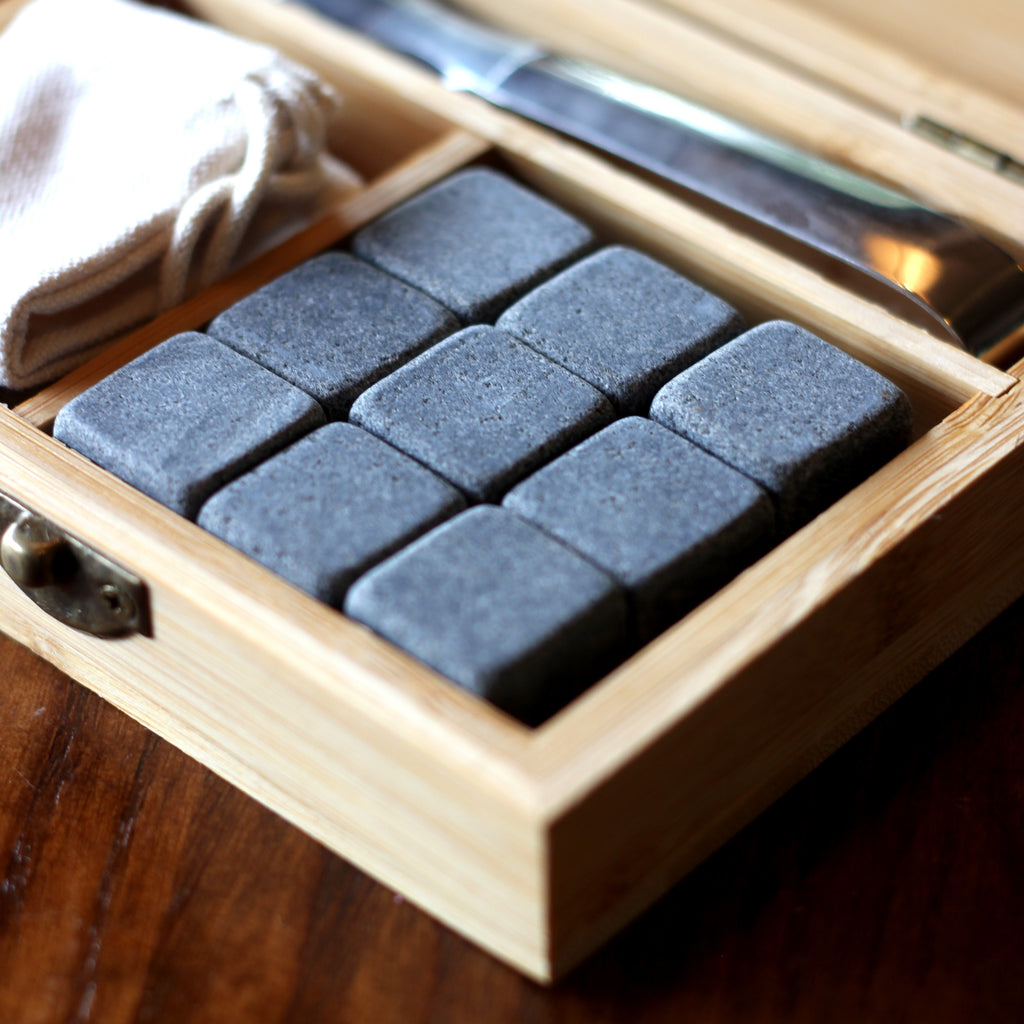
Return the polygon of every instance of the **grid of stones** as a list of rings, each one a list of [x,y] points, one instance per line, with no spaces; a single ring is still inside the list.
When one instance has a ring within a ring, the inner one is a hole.
[[[357,233],[348,252],[328,252],[280,278],[217,317],[206,330],[173,337],[68,404],[58,417],[54,436],[316,596],[366,624],[453,680],[530,723],[543,719],[891,457],[909,439],[910,404],[888,380],[795,325],[776,321],[748,330],[731,306],[641,253],[621,246],[599,247],[587,225],[496,171],[471,167],[413,198]]]

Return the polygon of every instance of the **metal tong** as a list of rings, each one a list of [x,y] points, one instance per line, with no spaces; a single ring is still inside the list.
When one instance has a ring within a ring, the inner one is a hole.
[[[888,303],[941,338],[978,355],[1024,327],[1024,271],[1014,258],[971,227],[859,175],[665,92],[587,63],[548,55],[528,41],[480,25],[430,0],[305,0],[310,7],[435,70],[450,89],[466,91],[618,157],[760,227],[767,238],[806,262],[837,261],[847,269],[848,286]]]

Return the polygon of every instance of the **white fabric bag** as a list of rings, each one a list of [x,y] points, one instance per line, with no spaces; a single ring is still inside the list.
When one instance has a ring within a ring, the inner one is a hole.
[[[312,73],[273,51],[171,13],[119,0],[32,0],[0,35],[0,385],[17,390],[41,384],[74,367],[107,338],[180,302],[185,295],[223,275],[243,258],[308,222],[317,206],[358,182],[353,172],[326,151],[340,109],[338,97]]]

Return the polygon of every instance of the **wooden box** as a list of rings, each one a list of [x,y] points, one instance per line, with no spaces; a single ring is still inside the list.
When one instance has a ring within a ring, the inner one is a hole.
[[[827,278],[588,152],[466,96],[448,94],[426,73],[296,6],[264,0],[194,0],[194,11],[233,30],[271,42],[315,68],[348,95],[349,140],[344,153],[366,176],[368,185],[299,237],[115,344],[92,362],[12,409],[0,408],[0,488],[20,503],[135,572],[148,587],[152,635],[103,640],[58,624],[0,574],[0,628],[453,928],[538,979],[553,979],[581,960],[1024,591],[1024,401],[1017,367],[1003,369],[944,344]],[[730,299],[754,321],[778,315],[800,322],[888,375],[910,394],[918,437],[907,451],[538,729],[529,730],[54,442],[48,431],[61,404],[135,354],[180,330],[194,328],[268,279],[324,248],[426,184],[477,159],[498,163],[582,216],[610,239],[632,242]],[[547,37],[552,44],[666,86],[898,184],[986,229],[1019,257],[1024,253],[1024,184],[1003,171],[1024,160],[1024,116],[1009,102],[1021,86],[978,66],[968,86],[871,41],[859,7],[834,0],[827,16],[781,0],[621,0],[504,4],[476,0],[471,6]],[[979,139],[1003,160],[972,162],[962,153]],[[937,124],[961,151],[938,145]],[[915,113],[931,138],[905,126]]]

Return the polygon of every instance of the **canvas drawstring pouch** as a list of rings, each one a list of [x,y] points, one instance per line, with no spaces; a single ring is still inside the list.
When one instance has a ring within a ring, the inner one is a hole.
[[[74,367],[111,336],[158,314],[309,221],[324,204],[359,182],[353,171],[329,152],[341,108],[338,96],[311,72],[273,51],[172,13],[122,0],[31,0],[0,35],[0,386],[19,390],[43,384]]]

